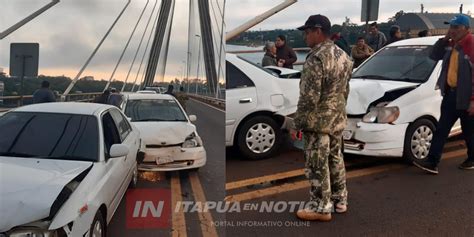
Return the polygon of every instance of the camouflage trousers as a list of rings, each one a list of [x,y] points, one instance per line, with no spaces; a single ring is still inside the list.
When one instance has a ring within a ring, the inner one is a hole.
[[[333,211],[333,205],[339,203],[347,205],[347,195],[345,166],[341,149],[342,143],[342,134],[338,134],[334,135],[310,132],[304,132],[305,175],[309,179],[310,185],[310,201],[307,206],[312,210],[319,213],[329,213]]]

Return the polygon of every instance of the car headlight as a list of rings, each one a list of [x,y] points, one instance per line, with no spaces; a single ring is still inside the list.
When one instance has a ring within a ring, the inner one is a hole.
[[[368,113],[363,117],[362,121],[366,123],[391,123],[397,120],[400,114],[400,109],[396,106],[392,107],[377,107],[371,108],[369,113]]]
[[[194,132],[187,137],[186,138],[182,146],[182,148],[192,148],[200,146],[200,144],[197,137],[195,133]]]

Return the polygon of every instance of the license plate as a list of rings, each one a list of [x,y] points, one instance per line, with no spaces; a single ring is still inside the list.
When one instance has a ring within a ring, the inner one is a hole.
[[[168,163],[172,163],[174,160],[172,158],[166,157],[162,157],[164,158],[160,158],[156,160],[157,165],[167,164]]]
[[[350,130],[344,130],[342,134],[344,140],[350,140],[352,138],[353,132]]]

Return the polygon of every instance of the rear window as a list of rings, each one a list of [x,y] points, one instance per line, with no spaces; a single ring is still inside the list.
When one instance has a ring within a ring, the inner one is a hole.
[[[23,157],[31,157],[51,159],[76,160],[89,161],[98,161],[99,147],[98,120],[93,116],[50,113],[14,112],[10,112],[0,117],[0,129],[1,133],[0,140],[0,156]]]

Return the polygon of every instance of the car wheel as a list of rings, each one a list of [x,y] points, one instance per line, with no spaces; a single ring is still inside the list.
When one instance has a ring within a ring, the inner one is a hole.
[[[95,237],[105,237],[106,235],[106,225],[104,219],[101,212],[99,211],[98,210],[91,225],[90,230],[90,235],[88,236]]]
[[[256,116],[246,121],[238,132],[237,142],[239,149],[244,156],[249,159],[255,160],[267,158],[271,156],[278,148],[282,138],[282,132],[278,125],[272,118],[265,116]]]
[[[129,188],[133,188],[132,189],[137,187],[138,179],[138,163],[137,165],[133,172],[131,182],[130,180]]]
[[[419,119],[412,124],[408,127],[407,132],[405,136],[404,149],[404,158],[409,162],[417,161],[426,159],[428,155],[430,149],[434,131],[435,131],[435,126],[433,122],[427,119]]]

